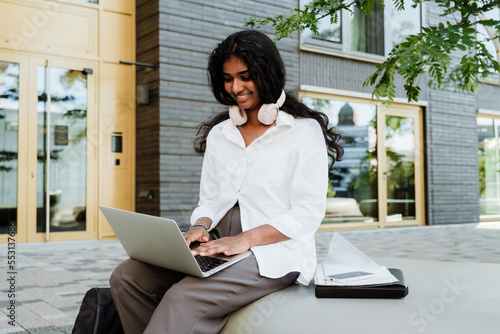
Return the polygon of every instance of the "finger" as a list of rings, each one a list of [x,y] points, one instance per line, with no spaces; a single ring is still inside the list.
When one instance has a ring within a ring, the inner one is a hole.
[[[192,241],[192,237],[191,239],[190,235],[187,234],[187,231],[184,235],[184,238],[187,244],[190,245]]]
[[[204,242],[208,242],[210,240],[210,236],[208,232],[206,231],[204,231],[202,235],[199,240],[199,241]]]
[[[195,232],[197,236],[198,241],[200,241],[203,239],[209,239],[210,236],[206,227],[196,226],[193,229]]]
[[[197,249],[198,254],[202,256],[207,256],[219,253],[229,256],[239,254],[245,250],[243,249],[233,242],[229,242],[222,240],[216,240],[209,242],[202,245]]]
[[[207,235],[206,237],[204,233],[197,232],[199,231],[189,230],[184,235],[184,237],[188,245],[189,245],[193,242],[197,241],[204,242],[208,241],[207,237],[208,235],[209,237],[208,233],[205,232]]]
[[[214,245],[214,241],[212,241],[203,244],[196,248],[196,255],[207,256],[215,254],[224,252],[226,249],[224,246],[216,243]]]

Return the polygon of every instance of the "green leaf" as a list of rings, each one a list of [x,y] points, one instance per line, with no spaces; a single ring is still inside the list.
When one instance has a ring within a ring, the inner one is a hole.
[[[477,89],[477,78],[500,72],[500,63],[488,51],[482,42],[477,40],[477,31],[476,26],[485,25],[493,27],[500,33],[500,19],[477,20],[476,15],[500,7],[500,0],[467,1],[463,0],[433,0],[443,12],[439,15],[444,19],[436,25],[423,27],[418,34],[407,36],[403,42],[393,48],[384,62],[375,66],[375,70],[363,83],[364,87],[373,86],[372,98],[387,98],[388,104],[395,98],[396,93],[394,77],[396,73],[405,79],[404,88],[409,101],[417,101],[420,92],[419,79],[427,68],[429,75],[429,85],[433,87],[453,86],[457,89],[473,92]],[[288,15],[280,14],[263,18],[251,17],[244,21],[248,27],[257,28],[269,25],[274,27],[276,40],[289,37],[292,32],[307,29],[319,34],[318,20],[324,17],[329,17],[330,23],[338,23],[341,10],[352,11],[356,8],[366,15],[370,15],[377,4],[380,8],[384,8],[384,0],[356,0],[345,2],[341,0],[314,0],[305,5],[303,9],[298,8],[292,9]],[[399,11],[404,8],[404,0],[391,0]],[[458,65],[451,67],[452,61],[458,53],[462,57]],[[418,5],[430,0],[412,0],[412,8]]]

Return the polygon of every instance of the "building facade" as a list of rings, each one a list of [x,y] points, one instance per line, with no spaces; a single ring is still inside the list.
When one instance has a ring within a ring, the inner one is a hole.
[[[402,15],[395,15],[393,9],[378,10],[372,20],[362,18],[359,14],[342,13],[339,25],[320,23],[320,38],[304,32],[277,43],[287,66],[287,88],[301,95],[304,102],[327,113],[332,121],[344,135],[346,151],[343,161],[335,166],[331,178],[335,197],[329,201],[324,228],[380,227],[395,225],[414,225],[479,222],[481,202],[496,202],[496,193],[487,200],[480,198],[480,169],[478,158],[478,113],[484,114],[484,123],[497,116],[500,104],[498,79],[482,82],[476,94],[456,92],[452,89],[433,90],[427,87],[425,74],[421,81],[420,103],[408,104],[403,88],[403,81],[399,78],[396,101],[388,108],[382,103],[371,100],[371,87],[363,87],[363,82],[374,70],[374,65],[381,62],[395,43],[407,34],[418,31],[422,25],[436,24],[444,20],[436,3],[427,3]],[[243,28],[244,19],[251,15],[259,17],[285,12],[304,3],[296,1],[282,1],[278,4],[258,1],[219,1],[212,3],[201,1],[138,1],[137,60],[159,64],[156,74],[147,76],[148,69],[139,70],[137,80],[149,85],[153,103],[136,111],[147,118],[137,117],[137,211],[174,217],[180,222],[186,223],[192,209],[196,205],[201,158],[193,153],[192,143],[198,124],[218,109],[207,87],[205,68],[208,54],[226,35]],[[341,108],[352,111],[351,118],[342,113]],[[149,18],[158,21],[154,27]]]
[[[184,226],[197,202],[202,158],[194,152],[193,143],[199,124],[220,110],[209,89],[205,68],[209,54],[217,44],[231,33],[243,29],[245,18],[270,16],[306,4],[298,0],[269,1],[139,0],[1,0],[0,77],[0,185],[1,241],[6,242],[14,225],[19,241],[81,239],[113,237],[113,233],[98,210],[99,204],[172,218]],[[481,219],[497,219],[500,212],[499,142],[500,102],[500,82],[497,76],[480,83],[477,94],[456,92],[452,89],[434,90],[428,87],[426,74],[421,79],[420,102],[410,104],[405,97],[402,79],[398,79],[396,100],[389,106],[371,99],[371,87],[363,87],[363,83],[394,45],[406,35],[444,20],[436,3],[426,3],[397,16],[389,4],[368,18],[358,13],[341,13],[338,25],[321,21],[319,37],[306,31],[277,42],[287,68],[287,89],[296,93],[312,108],[326,113],[344,137],[345,156],[330,173],[331,187],[323,229],[332,229],[477,222]],[[262,28],[272,37],[273,28]]]
[[[99,204],[134,210],[135,176],[135,68],[123,62],[135,62],[135,4],[133,0],[88,1],[2,0],[0,6],[0,242],[21,242],[101,238],[114,237],[113,232],[99,211]]]

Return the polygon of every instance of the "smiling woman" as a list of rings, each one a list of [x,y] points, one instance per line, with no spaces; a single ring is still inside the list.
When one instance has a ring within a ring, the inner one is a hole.
[[[239,58],[235,57],[232,57],[223,64],[224,86],[225,89],[233,98],[237,103],[240,109],[246,110],[246,113],[259,109],[262,104],[257,88],[249,73],[247,65]]]
[[[232,312],[247,304],[268,294],[286,287],[295,281],[307,285],[312,278],[316,263],[316,255],[314,235],[324,216],[328,179],[328,155],[332,164],[341,158],[343,151],[338,143],[340,136],[329,126],[328,117],[307,107],[293,95],[285,92],[285,67],[276,46],[269,37],[257,31],[249,30],[232,34],[216,47],[209,58],[208,69],[212,91],[216,99],[229,108],[201,125],[195,145],[198,152],[204,154],[200,185],[200,201],[191,216],[191,228],[183,235],[188,244],[200,244],[192,253],[203,257],[219,253],[234,255],[250,251],[251,255],[230,267],[204,279],[200,279],[131,260],[126,261],[116,268],[110,280],[114,299],[126,333],[219,333]]]

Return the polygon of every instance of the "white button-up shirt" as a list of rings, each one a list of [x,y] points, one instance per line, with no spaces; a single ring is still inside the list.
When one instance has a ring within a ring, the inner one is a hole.
[[[275,126],[270,128],[247,147],[239,130],[230,120],[223,121],[212,129],[208,136],[201,177],[199,206],[192,212],[191,225],[200,217],[208,217],[213,220],[211,230],[238,201],[239,204],[243,232],[267,223],[291,239],[282,242],[252,247],[261,275],[272,278],[279,278],[292,271],[300,272],[299,282],[307,285],[313,276],[317,261],[314,235],[324,216],[328,181],[328,158],[326,146],[320,125],[313,119],[296,119],[284,112],[280,111]]]

